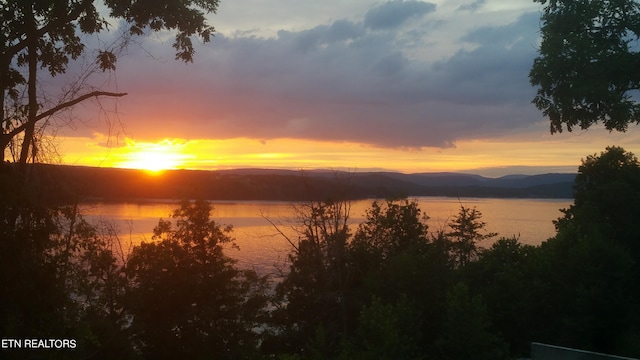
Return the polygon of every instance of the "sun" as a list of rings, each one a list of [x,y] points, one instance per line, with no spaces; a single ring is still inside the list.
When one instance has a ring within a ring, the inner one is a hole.
[[[167,155],[162,152],[148,151],[144,151],[142,152],[132,154],[132,167],[139,169],[147,170],[151,172],[157,173],[165,170],[172,169],[176,169],[177,163],[171,159]]]
[[[165,170],[169,170],[181,168],[184,163],[187,156],[181,152],[181,144],[176,143],[166,139],[157,143],[146,143],[130,142],[127,146],[129,147],[128,152],[125,156],[126,160],[121,163],[119,167],[145,170],[153,174],[158,174]]]

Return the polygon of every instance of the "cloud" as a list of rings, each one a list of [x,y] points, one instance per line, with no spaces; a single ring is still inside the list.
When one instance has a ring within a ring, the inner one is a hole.
[[[378,7],[373,8],[367,12],[364,18],[364,25],[369,28],[376,30],[394,28],[400,26],[409,19],[413,17],[420,17],[428,13],[435,11],[436,5],[432,3],[417,1],[412,1],[392,0]]]
[[[494,105],[505,105],[510,104],[523,106],[529,103],[533,95],[533,90],[528,83],[528,73],[536,54],[535,47],[537,40],[538,15],[534,13],[526,13],[510,24],[496,27],[480,27],[461,38],[463,42],[472,44],[473,48],[469,50],[460,50],[452,57],[436,63],[432,69],[433,81],[439,83],[437,94],[432,95],[438,97],[459,103]]]
[[[442,39],[433,23],[426,20],[404,27],[408,18],[432,12],[438,15],[433,4],[414,1],[393,1],[371,9],[358,19],[341,19],[299,30],[282,29],[273,37],[217,34],[210,45],[198,47],[194,64],[174,62],[170,41],[151,39],[141,47],[134,47],[118,62],[117,87],[130,95],[118,101],[121,119],[126,122],[127,135],[142,138],[228,139],[242,137],[262,140],[287,138],[353,142],[392,148],[451,147],[459,140],[498,137],[535,127],[541,117],[530,101],[534,94],[527,77],[537,42],[538,12],[526,13],[507,24],[474,26],[456,38]],[[439,43],[454,44],[457,50],[439,55]]]
[[[278,39],[283,42],[290,42],[294,47],[303,52],[306,52],[320,46],[325,46],[331,44],[338,44],[362,37],[364,34],[364,30],[360,25],[344,20],[339,20],[329,25],[320,25],[308,30],[294,32],[282,30],[278,32]]]
[[[487,0],[474,0],[474,1],[460,5],[457,10],[460,11],[469,11],[474,12],[478,10],[485,5],[486,1]]]

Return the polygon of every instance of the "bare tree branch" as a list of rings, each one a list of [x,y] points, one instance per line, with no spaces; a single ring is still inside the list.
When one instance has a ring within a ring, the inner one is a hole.
[[[35,122],[47,117],[51,116],[57,112],[77,104],[83,101],[92,97],[106,96],[115,97],[121,97],[127,95],[127,93],[117,93],[101,91],[93,91],[93,92],[86,94],[72,100],[65,102],[54,107],[40,114],[35,117]],[[26,122],[12,130],[10,133],[5,134],[9,139],[12,138],[24,130],[28,126],[29,122]]]
[[[270,219],[261,211],[261,217],[271,224],[274,229],[295,249],[296,253],[299,252],[299,248],[294,243],[280,228],[277,224],[276,224]]]

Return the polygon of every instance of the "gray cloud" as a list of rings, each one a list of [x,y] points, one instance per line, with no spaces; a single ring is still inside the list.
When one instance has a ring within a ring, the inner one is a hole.
[[[417,1],[392,0],[378,7],[373,8],[367,12],[364,18],[364,25],[369,28],[376,30],[394,28],[401,25],[410,18],[415,17],[420,17],[428,13],[435,11],[436,5],[432,3]]]
[[[482,7],[483,7],[486,2],[486,0],[474,0],[474,1],[460,5],[457,10],[460,11],[469,11],[473,12],[476,11]]]
[[[296,32],[286,31],[282,30],[278,32],[278,39],[283,42],[291,42],[292,45],[299,50],[306,52],[320,46],[339,44],[357,39],[364,35],[364,30],[361,25],[344,20],[339,20],[330,25],[323,25],[317,26],[311,29]]]
[[[489,138],[530,129],[541,117],[530,101],[535,92],[529,85],[527,75],[534,55],[537,38],[537,13],[529,13],[506,26],[477,28],[458,39],[469,46],[433,63],[412,54],[419,51],[430,51],[428,42],[411,45],[402,31],[374,31],[363,22],[342,20],[300,31],[280,31],[275,38],[216,36],[211,45],[199,49],[193,64],[186,65],[172,61],[171,47],[166,43],[146,44],[145,49],[135,48],[118,65],[118,86],[131,94],[119,102],[128,133],[134,136],[198,138],[226,138],[245,137],[266,140],[274,138],[296,138],[335,141],[353,141],[381,147],[450,147],[460,139]],[[148,52],[168,61],[150,60]],[[415,6],[414,2],[402,2],[403,6]]]
[[[532,97],[533,90],[528,84],[528,73],[536,54],[535,45],[537,41],[538,16],[535,12],[522,15],[515,23],[504,26],[479,28],[463,37],[462,41],[470,43],[477,47],[472,50],[462,50],[458,52],[451,58],[436,63],[433,68],[433,74],[436,82],[441,84],[439,94],[448,99],[458,97],[457,102],[461,102],[481,104],[510,104],[523,105],[529,103]]]

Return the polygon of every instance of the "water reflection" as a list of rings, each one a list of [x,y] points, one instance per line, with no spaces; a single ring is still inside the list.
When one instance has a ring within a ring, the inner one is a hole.
[[[228,254],[238,259],[241,266],[254,268],[263,273],[273,271],[275,265],[282,267],[286,264],[289,245],[264,217],[278,224],[280,229],[292,239],[297,239],[298,235],[294,229],[295,221],[294,203],[279,202],[238,201],[236,202],[213,202],[213,218],[221,225],[233,224],[234,230],[232,234],[241,250],[229,250]],[[422,210],[429,216],[428,224],[431,230],[442,229],[458,212],[460,205],[471,207],[476,206],[482,213],[488,231],[495,232],[504,237],[519,236],[522,243],[537,245],[556,234],[552,222],[562,214],[558,209],[570,207],[572,200],[520,199],[495,199],[428,197],[416,198]],[[95,224],[101,220],[112,221],[117,227],[119,235],[125,244],[139,244],[142,240],[151,241],[153,229],[161,218],[166,219],[179,206],[179,202],[161,202],[117,203],[96,203],[83,205],[82,210],[89,221]],[[354,225],[364,220],[366,210],[370,207],[372,199],[352,202],[351,213],[351,220]],[[491,239],[480,246],[491,246]]]

